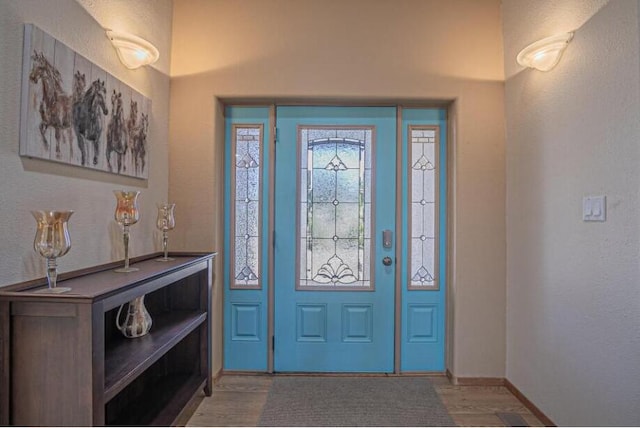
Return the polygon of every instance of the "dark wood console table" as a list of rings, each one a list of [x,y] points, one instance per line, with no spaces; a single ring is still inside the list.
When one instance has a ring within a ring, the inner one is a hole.
[[[113,272],[116,263],[61,275],[58,285],[72,288],[70,292],[62,294],[34,293],[39,289],[46,288],[46,280],[38,280],[0,288],[0,425],[43,426],[172,425],[194,395],[204,388],[205,395],[211,395],[211,298],[213,254],[172,254],[173,262],[155,262],[157,254],[137,258],[132,265],[139,268],[138,272],[120,273]],[[145,294],[145,304],[153,320],[151,331],[142,338],[126,339],[115,326],[119,306]]]

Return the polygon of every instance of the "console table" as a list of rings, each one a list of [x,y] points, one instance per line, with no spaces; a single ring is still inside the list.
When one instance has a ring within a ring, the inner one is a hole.
[[[43,426],[172,425],[194,395],[204,388],[205,395],[211,395],[211,292],[214,254],[171,254],[175,261],[155,262],[156,254],[137,258],[132,265],[140,269],[136,272],[118,273],[112,271],[120,262],[60,275],[59,285],[73,289],[65,294],[35,293],[38,289],[46,288],[46,280],[38,280],[0,288],[0,425]],[[153,322],[150,332],[142,338],[126,339],[116,327],[116,316],[120,306],[142,295]]]

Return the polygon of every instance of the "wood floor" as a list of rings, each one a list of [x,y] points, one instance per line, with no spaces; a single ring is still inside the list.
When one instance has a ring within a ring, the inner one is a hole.
[[[188,426],[256,426],[266,399],[273,377],[269,375],[224,375],[215,386],[211,397],[198,397],[184,413],[192,416],[183,422]],[[514,414],[521,417],[528,426],[544,426],[541,422],[513,395],[503,386],[453,386],[445,376],[431,376],[430,378],[448,411],[458,426],[508,426],[497,414]]]

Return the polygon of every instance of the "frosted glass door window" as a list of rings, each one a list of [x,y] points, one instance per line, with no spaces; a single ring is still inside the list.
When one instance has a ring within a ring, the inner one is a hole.
[[[410,143],[410,186],[411,192],[409,212],[410,226],[409,270],[410,274],[409,289],[438,289],[437,259],[438,249],[437,225],[438,159],[438,129],[434,127],[425,127],[409,126]]]
[[[329,289],[368,289],[371,285],[371,266],[370,259],[371,237],[371,197],[372,191],[371,174],[372,128],[347,127],[323,128],[299,127],[300,168],[298,185],[300,190],[298,255],[299,263],[298,288]]]
[[[231,273],[232,281],[231,288],[260,288],[260,255],[259,244],[260,240],[261,184],[260,178],[261,174],[262,156],[261,143],[263,130],[261,125],[234,125],[232,131],[235,159],[232,163],[232,199],[233,203],[231,219],[232,225],[231,250],[234,262]]]

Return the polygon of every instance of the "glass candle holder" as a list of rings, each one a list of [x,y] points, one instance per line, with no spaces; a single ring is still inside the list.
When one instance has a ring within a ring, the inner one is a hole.
[[[168,231],[174,229],[175,225],[175,219],[174,214],[175,204],[158,204],[158,215],[156,225],[159,230],[162,231],[162,244],[164,256],[155,260],[159,262],[165,262],[174,260],[174,258],[168,257]]]
[[[71,242],[68,230],[68,220],[74,211],[33,211],[31,212],[37,223],[37,228],[34,243],[34,250],[47,260],[47,272],[48,288],[37,292],[62,293],[72,290],[68,287],[57,287],[57,258],[61,257],[68,253],[71,247]]]
[[[114,271],[123,273],[137,271],[140,269],[129,266],[129,253],[128,249],[129,245],[129,227],[134,224],[139,220],[139,211],[137,203],[137,198],[140,193],[139,191],[125,191],[115,190],[114,193],[117,200],[117,204],[115,212],[115,221],[123,226],[123,236],[125,256],[124,267],[116,269]]]

